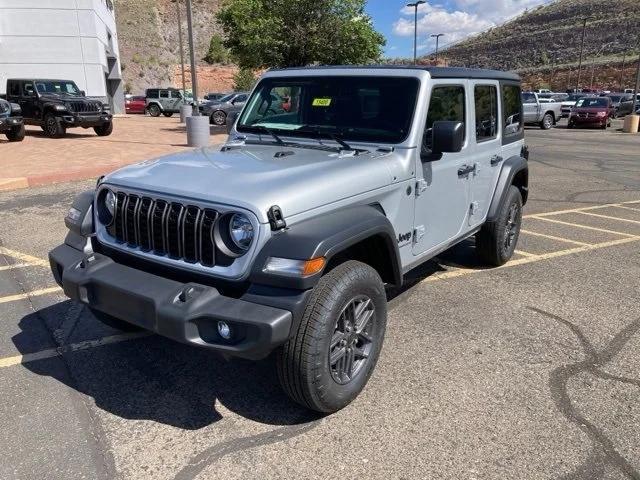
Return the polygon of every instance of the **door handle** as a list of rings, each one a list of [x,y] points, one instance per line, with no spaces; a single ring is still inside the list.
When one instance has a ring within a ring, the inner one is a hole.
[[[494,155],[491,159],[490,162],[491,166],[494,166],[502,162],[503,159],[504,158],[498,155]]]
[[[465,165],[461,166],[458,170],[458,175],[459,177],[463,177],[475,171],[476,169],[476,164],[470,166],[469,165]]]

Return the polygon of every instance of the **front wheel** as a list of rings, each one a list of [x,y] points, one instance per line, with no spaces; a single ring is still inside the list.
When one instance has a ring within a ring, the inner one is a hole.
[[[299,325],[287,343],[278,350],[277,359],[278,376],[285,392],[295,401],[307,408],[323,413],[330,413],[340,410],[354,400],[364,388],[374,369],[381,350],[386,328],[387,310],[385,289],[382,280],[376,271],[368,265],[355,261],[347,261],[323,276],[311,294]]]
[[[515,250],[519,236],[522,219],[522,197],[518,188],[511,185],[509,189],[495,221],[484,225],[480,231],[476,234],[476,250],[482,262],[488,265],[497,267],[506,263],[512,256]]]
[[[548,130],[552,128],[554,123],[554,119],[552,115],[550,113],[546,113],[548,114],[545,114],[540,124],[540,128],[544,130]]]
[[[94,127],[94,129],[95,133],[99,136],[110,136],[113,131],[113,122],[110,122],[104,125]]]
[[[63,138],[66,134],[66,129],[60,120],[50,113],[45,116],[44,121],[44,130],[47,136],[51,138]]]
[[[226,120],[227,114],[223,111],[217,110],[219,111],[214,112],[211,117],[213,124],[217,125],[218,126],[223,126],[226,124]]]
[[[12,129],[5,134],[10,142],[21,142],[25,137],[26,132],[24,124],[12,127]]]

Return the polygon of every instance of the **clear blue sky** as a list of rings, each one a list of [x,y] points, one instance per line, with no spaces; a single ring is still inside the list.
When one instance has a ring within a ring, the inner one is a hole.
[[[554,0],[431,0],[420,7],[418,22],[419,37],[418,42],[419,54],[427,54],[434,50],[435,44],[430,35],[434,33],[445,33],[440,45],[451,43],[500,24],[529,8],[548,3]],[[411,57],[413,53],[413,33],[414,23],[413,10],[405,7],[407,1],[389,0],[368,0],[367,11],[372,18],[376,29],[386,37],[385,57]]]

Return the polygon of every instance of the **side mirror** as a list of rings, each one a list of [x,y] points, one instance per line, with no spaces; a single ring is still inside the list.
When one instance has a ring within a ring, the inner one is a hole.
[[[437,121],[433,123],[432,130],[432,140],[431,151],[433,155],[438,156],[444,153],[456,153],[461,151],[464,144],[464,123],[456,121]]]
[[[79,94],[84,97],[86,96],[86,92],[84,90],[80,90]]]

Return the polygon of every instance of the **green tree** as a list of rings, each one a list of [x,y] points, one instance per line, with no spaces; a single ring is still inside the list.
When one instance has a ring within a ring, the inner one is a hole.
[[[288,67],[315,64],[362,64],[378,61],[385,43],[384,37],[374,29],[370,18],[365,12],[365,0],[225,0],[217,17],[226,37],[224,44],[241,67],[255,69],[274,67]]]
[[[251,69],[241,68],[234,76],[234,91],[250,91],[254,86],[256,81],[256,77],[254,73]]]
[[[218,63],[227,63],[229,59],[229,51],[225,48],[223,39],[220,35],[214,34],[211,39],[209,49],[204,59],[207,63],[211,64]]]

